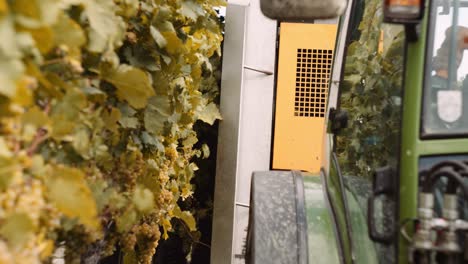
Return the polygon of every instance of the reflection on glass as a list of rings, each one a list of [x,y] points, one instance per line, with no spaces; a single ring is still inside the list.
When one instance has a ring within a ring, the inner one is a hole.
[[[343,130],[338,137],[337,148],[337,156],[344,175],[351,175],[370,182],[373,171],[377,168],[389,165],[396,165],[398,154],[399,136],[401,117],[401,106],[404,42],[404,35],[401,27],[377,23],[371,19],[367,18],[360,23],[361,37],[349,44],[347,51],[344,72],[344,79],[340,89],[340,107],[348,112],[349,119],[348,128]],[[373,19],[379,21],[378,17]]]
[[[426,61],[431,64],[430,69],[426,74],[424,98],[423,131],[424,135],[437,135],[464,134],[468,133],[468,59],[464,58],[465,51],[468,49],[468,1],[453,1],[448,5],[442,1],[439,1],[440,6],[434,9],[432,17],[434,21],[431,24],[429,35],[431,39],[428,47],[433,47],[428,53],[429,58]]]
[[[381,1],[375,0],[364,0],[363,10],[357,10],[361,16],[355,16],[353,21],[356,25],[349,34],[348,46],[346,50],[343,81],[340,85],[340,108],[348,112],[348,127],[342,130],[337,137],[336,152],[346,191],[346,197],[349,208],[349,221],[352,227],[352,243],[368,249],[369,253],[375,247],[379,263],[395,263],[392,245],[385,247],[379,244],[374,244],[368,237],[366,228],[367,210],[367,200],[371,193],[371,180],[374,169],[389,165],[396,167],[398,158],[401,115],[401,107],[404,43],[404,35],[402,27],[382,23]],[[380,210],[381,214],[377,214],[373,217],[377,223],[389,224],[394,218],[391,208],[386,205],[385,209]],[[355,253],[356,263],[376,263],[370,254],[357,250]]]

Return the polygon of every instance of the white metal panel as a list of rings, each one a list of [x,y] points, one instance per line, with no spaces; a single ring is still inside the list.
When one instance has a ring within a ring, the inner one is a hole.
[[[248,207],[250,196],[250,183],[252,172],[260,170],[268,170],[270,163],[270,154],[274,84],[274,76],[268,74],[273,73],[275,65],[276,39],[276,21],[268,19],[261,13],[259,0],[243,1],[230,1],[226,10],[226,21],[221,90],[221,112],[223,119],[220,123],[218,142],[217,172],[215,184],[215,189],[212,242],[211,247],[211,263],[215,264],[236,263],[245,263],[242,258],[248,220]]]
[[[244,68],[244,91],[242,95],[242,108],[240,124],[240,146],[239,167],[239,179],[237,187],[237,202],[248,204],[250,197],[250,182],[253,171],[264,170],[268,170],[270,166],[270,160],[274,85],[274,75],[269,75]],[[275,63],[277,22],[266,17],[260,12],[260,0],[251,0],[248,13],[248,22],[246,38],[245,65],[244,65],[267,72],[273,73],[275,69]]]
[[[274,84],[274,75],[265,74],[268,72],[273,73],[275,69],[277,22],[266,17],[260,12],[260,0],[252,0],[249,5],[246,41],[245,61],[244,65],[264,72],[253,71],[244,67],[244,88],[243,86],[240,126],[239,165],[237,179],[236,196],[235,223],[233,241],[235,260],[231,263],[241,264],[246,262],[239,257],[243,254],[248,223],[248,208],[242,206],[250,203],[250,187],[252,172],[257,171],[265,171],[270,169],[270,162]]]
[[[231,259],[233,255],[232,248],[232,237],[234,225],[235,194],[236,188],[236,181],[238,172],[239,138],[239,127],[241,108],[240,109],[243,86],[243,74],[245,39],[245,33],[247,17],[247,7],[241,5],[229,4],[226,11],[226,18],[222,76],[221,85],[221,96],[220,109],[223,119],[220,123],[219,128],[217,158],[217,164],[215,184],[214,203],[213,224],[211,248],[211,263],[229,263],[227,260]]]

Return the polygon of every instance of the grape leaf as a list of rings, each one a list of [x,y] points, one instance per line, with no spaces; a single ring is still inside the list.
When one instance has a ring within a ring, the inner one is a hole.
[[[6,0],[0,0],[0,19],[4,17],[2,16],[5,16],[9,10],[8,4],[7,4]]]
[[[157,44],[160,48],[164,48],[167,44],[167,41],[157,28],[151,25],[150,30],[151,35]]]
[[[181,14],[195,21],[199,16],[203,16],[204,15],[204,11],[202,7],[198,4],[196,2],[190,1],[183,1],[181,5],[181,11],[180,9]]]
[[[171,112],[169,99],[165,96],[155,96],[150,99],[147,107],[145,111],[144,122],[146,130],[150,132],[156,134],[154,135],[160,134],[168,117],[170,116]]]
[[[46,25],[52,25],[57,21],[57,17],[60,11],[60,0],[16,0],[12,2],[11,8],[16,14],[16,21],[22,26],[30,28],[37,28]]]
[[[121,100],[125,100],[132,106],[137,109],[144,108],[146,105],[149,98],[154,95],[154,91],[152,87],[152,82],[150,76],[145,72],[139,69],[129,65],[122,64],[116,69],[112,69],[104,72],[103,78],[110,83],[111,83],[116,87],[118,96]]]
[[[93,229],[97,229],[99,226],[99,222],[97,216],[97,206],[92,194],[85,180],[85,174],[81,171],[77,169],[61,166],[53,166],[55,167],[50,167],[46,183],[49,193],[49,197],[60,212],[71,218],[78,218],[80,222]]]
[[[134,224],[137,218],[137,215],[135,211],[131,208],[129,208],[120,216],[116,219],[117,224],[117,228],[119,232],[124,232],[129,230]]]
[[[221,116],[221,115],[217,107],[214,103],[209,103],[206,107],[202,108],[202,109],[198,114],[198,118],[203,121],[211,125],[213,125],[215,120],[222,119]]]
[[[135,191],[133,195],[133,202],[138,210],[142,212],[148,212],[154,209],[154,205],[155,205],[154,201],[154,197],[153,193],[149,190],[140,186],[138,186]]]
[[[102,52],[108,49],[112,49],[118,47],[122,44],[122,40],[124,36],[125,25],[121,17],[120,17],[115,14],[116,8],[114,1],[110,0],[102,0],[98,1],[88,0],[83,0],[85,8],[85,11],[89,20],[90,25],[88,49],[93,52]]]
[[[30,239],[36,229],[32,220],[27,213],[15,213],[15,214],[8,216],[6,220],[2,225],[0,229],[0,234],[8,240],[9,244],[15,248],[23,246],[28,239]]]
[[[182,220],[187,226],[190,230],[191,231],[196,231],[196,223],[194,217],[189,212],[183,211],[181,210],[179,206],[176,205],[173,210],[173,212],[174,216]]]
[[[126,128],[130,128],[134,129],[138,127],[139,123],[139,120],[137,118],[133,117],[126,117],[124,116],[120,118],[118,122],[122,125],[122,127]]]
[[[66,15],[62,14],[59,18],[59,23],[54,24],[52,28],[54,32],[55,43],[60,44],[66,45],[70,48],[79,48],[85,44],[87,40],[84,32],[80,26],[75,21],[71,19]]]
[[[24,124],[28,124],[33,125],[35,129],[42,127],[49,127],[51,122],[47,114],[42,111],[36,106],[35,106],[31,108],[22,116],[22,121]]]

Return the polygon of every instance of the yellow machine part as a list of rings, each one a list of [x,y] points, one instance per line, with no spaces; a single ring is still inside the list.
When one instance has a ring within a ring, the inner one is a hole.
[[[332,66],[337,30],[337,25],[324,24],[280,23],[280,38],[278,60],[274,134],[273,146],[272,169],[302,170],[314,173],[320,171],[325,117],[327,106],[328,89]]]

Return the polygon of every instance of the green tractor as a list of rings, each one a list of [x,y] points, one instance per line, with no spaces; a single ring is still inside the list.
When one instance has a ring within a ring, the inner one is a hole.
[[[320,175],[309,175],[305,172],[285,171],[255,172],[252,178],[249,226],[247,241],[247,263],[254,263],[468,263],[468,57],[463,54],[468,48],[468,1],[460,0],[380,0],[349,0],[346,7],[345,1],[299,0],[262,0],[262,9],[265,15],[281,21],[305,21],[341,15],[331,79],[322,164]]]

